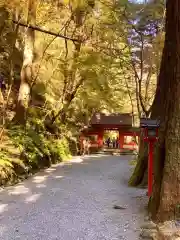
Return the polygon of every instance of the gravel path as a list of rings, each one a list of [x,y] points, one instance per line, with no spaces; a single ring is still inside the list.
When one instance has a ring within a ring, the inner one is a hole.
[[[0,191],[0,240],[12,240],[16,239],[25,240],[124,240],[137,240],[139,235],[138,229],[144,218],[144,207],[147,200],[145,196],[144,190],[127,187],[127,182],[130,175],[130,167],[129,163],[130,157],[126,156],[121,156],[95,155],[88,157],[83,157],[83,162],[54,166],[13,187],[9,187],[4,190]],[[128,207],[123,210],[116,210],[112,208],[114,204]]]

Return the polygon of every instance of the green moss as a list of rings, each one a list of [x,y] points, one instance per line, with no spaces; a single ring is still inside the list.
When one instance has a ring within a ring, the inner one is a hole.
[[[137,159],[134,159],[132,160],[128,163],[132,166],[136,166],[137,162]]]

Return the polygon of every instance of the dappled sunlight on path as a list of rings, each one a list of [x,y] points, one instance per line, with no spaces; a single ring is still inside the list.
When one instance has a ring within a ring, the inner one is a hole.
[[[75,240],[79,239],[90,240],[112,240],[121,239],[134,240],[138,239],[138,231],[139,225],[144,217],[144,207],[147,199],[146,199],[144,190],[132,188],[128,188],[127,184],[130,173],[129,156],[112,156],[99,154],[90,156],[76,157],[69,163],[53,165],[51,168],[47,169],[16,185],[0,191],[0,240],[20,239],[25,240],[37,239],[48,240],[54,239],[61,240]],[[112,208],[114,204],[125,206],[125,210],[116,210]]]

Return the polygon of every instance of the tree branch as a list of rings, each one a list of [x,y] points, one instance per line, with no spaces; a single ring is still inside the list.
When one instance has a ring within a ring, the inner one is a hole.
[[[17,20],[12,20],[14,24],[19,24],[21,26],[29,28],[43,33],[51,35],[57,37],[61,38],[74,42],[80,42],[80,40],[79,39],[75,39],[70,37],[65,36],[61,34],[57,33],[47,30],[42,29],[42,28],[35,25],[28,24],[16,21]]]
[[[65,115],[65,112],[68,108],[72,101],[74,99],[78,89],[79,89],[79,88],[83,83],[85,79],[82,77],[76,85],[74,89],[73,89],[71,93],[69,93],[66,97],[66,103],[61,110],[59,110],[57,114],[54,116],[53,115],[52,122],[51,121],[52,125],[58,117],[64,113]]]

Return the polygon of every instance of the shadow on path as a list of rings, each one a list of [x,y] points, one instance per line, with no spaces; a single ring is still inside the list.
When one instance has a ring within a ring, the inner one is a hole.
[[[19,239],[26,240],[37,239],[49,240],[53,239],[62,240],[82,239],[87,240],[96,240],[106,239],[110,240],[123,239],[134,240],[138,239],[138,232],[136,231],[144,217],[144,208],[147,200],[144,190],[127,187],[128,179],[131,173],[129,164],[130,156],[91,155],[92,156],[75,157],[72,162],[64,164],[58,164],[35,175],[27,180],[12,187],[8,187],[0,192],[0,239],[4,240]],[[112,208],[114,204],[125,206],[125,210],[116,210]]]

